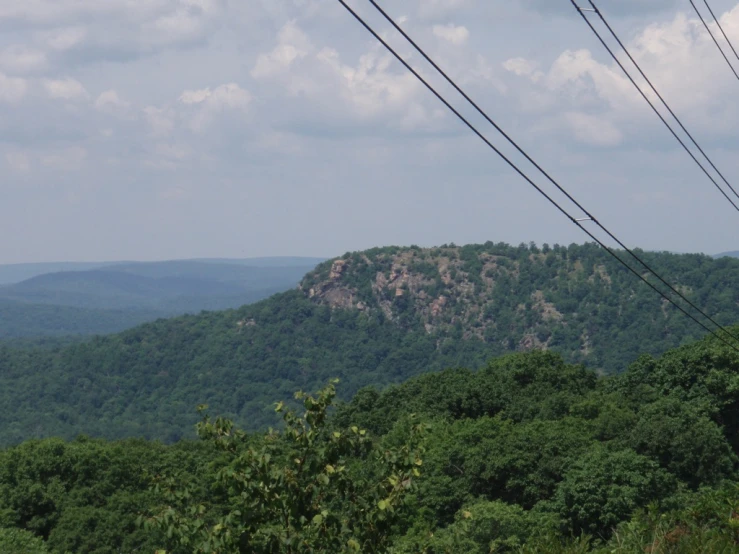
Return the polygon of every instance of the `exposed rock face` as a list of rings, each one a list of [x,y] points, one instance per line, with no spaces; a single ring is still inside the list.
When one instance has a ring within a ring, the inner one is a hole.
[[[307,276],[301,285],[303,292],[314,301],[334,308],[355,309],[368,313],[381,312],[390,320],[401,322],[412,316],[429,334],[438,333],[445,334],[455,327],[463,329],[461,338],[489,340],[497,335],[510,337],[510,323],[495,314],[506,313],[506,305],[514,294],[521,295],[517,284],[531,267],[543,267],[547,262],[547,254],[533,252],[522,260],[481,248],[472,256],[468,250],[451,246],[431,249],[403,248],[378,249],[349,255],[324,264]],[[566,318],[543,290],[534,289],[509,308],[510,316],[530,322],[515,341],[519,349],[548,348],[552,333],[542,333],[540,326],[567,325]],[[591,268],[590,281],[610,285],[610,278],[603,265]],[[574,273],[587,271],[579,260],[573,260],[569,267]]]

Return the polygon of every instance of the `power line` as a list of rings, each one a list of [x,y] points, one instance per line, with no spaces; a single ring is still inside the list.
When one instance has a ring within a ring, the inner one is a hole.
[[[534,160],[498,125],[489,117],[487,113],[458,86],[449,76],[408,34],[375,0],[369,0],[382,16],[399,32],[445,80],[471,104],[479,114],[483,116],[499,133],[544,176],[591,220],[634,259],[679,297],[719,328],[723,327],[705,313],[701,309],[682,294],[648,265],[645,261],[626,245],[598,220],[568,192],[546,171]],[[738,342],[739,338],[729,333]]]
[[[719,18],[716,17],[707,0],[703,0],[709,12],[715,21],[717,25],[724,37],[729,46],[737,59],[739,60],[739,55],[735,49],[732,43],[725,32],[720,22]]]
[[[621,258],[590,231],[582,225],[581,221],[595,219],[591,217],[578,219],[573,216],[542,189],[525,173],[513,162],[495,146],[432,86],[367,23],[343,0],[338,0],[341,5],[370,33],[410,72],[468,128],[525,180],[541,195],[560,212],[598,244],[627,269],[680,311],[720,341],[739,353],[739,348],[711,329],[668,296],[661,291]],[[735,340],[739,340],[726,329],[700,310],[696,308],[700,313],[727,335]],[[687,299],[678,293],[680,297],[690,303]],[[558,184],[560,190],[565,191]]]
[[[638,84],[592,24],[581,8],[577,4],[574,0],[570,0],[571,2],[588,26],[637,90],[666,127],[683,148],[730,204],[739,212],[739,207],[730,197],[680,137]],[[594,11],[605,21],[597,7],[590,1]],[[718,170],[716,170],[732,191],[737,194],[728,182]],[[716,167],[710,160],[700,147],[698,147],[714,169]],[[668,105],[668,109],[675,119],[678,119]],[[661,95],[657,94],[667,106],[666,102],[662,99]],[[683,125],[679,121],[681,128],[685,129]],[[692,135],[688,134],[692,140]],[[657,91],[652,85],[653,90]],[[647,80],[651,86],[651,82]],[[693,140],[696,145],[698,144]]]
[[[605,26],[637,69],[646,82],[681,128],[700,152],[737,198],[739,198],[739,194],[735,189],[728,181],[688,130],[670,107],[651,81],[646,75],[629,51],[592,0],[588,1]]]
[[[722,48],[702,15],[695,4],[693,0],[689,0],[692,6],[699,18],[703,24],[706,30],[711,37],[714,43],[719,50],[722,56],[726,62],[729,66],[735,77],[739,80],[739,75],[731,63],[729,59]],[[713,13],[709,5],[709,10],[713,14]],[[708,6],[707,1],[706,4]],[[733,45],[732,48],[733,51]]]

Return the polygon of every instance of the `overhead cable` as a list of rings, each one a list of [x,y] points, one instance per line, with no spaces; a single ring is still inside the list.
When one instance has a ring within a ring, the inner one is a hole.
[[[673,128],[631,75],[583,11],[574,0],[570,0],[572,4],[609,54],[655,113],[677,141],[735,210],[739,212],[739,206],[721,186]],[[737,198],[739,198],[739,194],[719,170],[693,137],[644,73],[605,19],[600,11],[591,0],[589,1],[592,7],[592,11],[598,15],[643,77],[672,116],[712,167]]]
[[[715,21],[718,27],[735,56],[739,61],[739,55],[724,30],[720,22],[719,18],[717,18],[710,6],[707,0],[703,0],[709,12]]]
[[[583,225],[583,221],[596,220],[592,217],[578,218],[572,215],[538,185],[486,137],[425,79],[395,50],[358,14],[343,0],[337,1],[413,75],[467,127],[505,162],[510,167],[523,178],[541,195],[561,213],[599,245],[628,270],[681,312],[721,342],[739,353],[739,348],[702,322],[658,288],[646,278],[623,260],[601,240]],[[673,288],[669,287],[727,336],[735,340],[739,339],[693,304]],[[579,206],[571,196],[559,185],[555,183],[558,189],[562,191],[574,202]],[[543,174],[545,172],[529,157],[524,154]],[[494,126],[498,128],[491,119],[485,116]],[[663,283],[668,284],[661,277]]]
[[[449,76],[385,10],[374,0],[368,0],[376,9],[416,50],[476,111],[490,124],[551,183],[588,217],[583,220],[589,220],[593,222],[644,268],[653,275],[676,295],[716,326],[721,328],[720,324],[704,312],[666,280],[659,275],[656,271],[635,252],[626,245],[596,218],[529,155],[516,142],[459,86]],[[739,341],[739,337],[729,334],[732,338]]]
[[[730,68],[735,77],[739,80],[739,75],[731,62],[711,30],[709,26],[695,4],[693,0],[689,0],[694,10],[703,24],[706,30],[711,37],[714,43],[720,52],[722,56]],[[711,13],[732,49],[734,49],[725,33],[723,33],[723,29],[713,13],[706,0],[706,5]],[[734,51],[734,52],[736,56],[736,51]]]
[[[615,32],[602,13],[597,7],[592,0],[588,0],[591,5],[593,10],[601,20],[610,33],[639,72],[649,86],[681,128],[700,152],[737,198],[739,198],[739,194],[733,186],[728,181],[688,130],[672,109],[641,68],[628,49]]]

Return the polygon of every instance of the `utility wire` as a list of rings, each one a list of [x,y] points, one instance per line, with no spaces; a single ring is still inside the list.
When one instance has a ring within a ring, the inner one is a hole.
[[[624,261],[611,249],[589,230],[582,225],[581,221],[574,217],[542,189],[525,173],[496,147],[433,87],[367,23],[343,0],[337,1],[410,72],[469,129],[524,179],[552,205],[593,240],[603,248],[622,265],[680,311],[725,345],[738,352],[739,348],[711,329],[668,296],[661,291],[642,275]],[[728,336],[737,339],[731,333],[722,326],[714,322],[716,326]]]
[[[739,60],[739,55],[735,49],[732,43],[725,32],[720,22],[719,18],[716,17],[707,0],[703,0],[708,10],[715,21],[717,25],[724,37],[729,46],[737,59]]]
[[[534,160],[474,101],[449,76],[407,33],[375,0],[368,0],[378,11],[422,56],[426,61],[430,63],[443,78],[474,107],[477,112],[481,115],[521,154],[550,182],[603,231],[632,257],[674,293],[717,327],[722,329],[735,340],[739,341],[739,337],[729,333],[717,322],[681,293],[653,269],[644,260],[628,247],[583,206],[546,171]]]
[[[671,126],[642,89],[635,81],[615,54],[592,24],[588,18],[574,0],[570,0],[573,5],[586,23],[601,43],[634,86],[674,137],[714,185],[734,208],[738,212],[739,207],[729,196],[704,166]],[[598,14],[599,12],[594,5],[594,9]]]
[[[735,77],[739,80],[739,75],[730,61],[722,48],[702,15],[695,4],[693,0],[690,0],[691,5],[700,19],[708,33],[711,37],[714,43],[719,50],[722,56],[726,62],[729,66]],[[713,14],[713,13],[709,5],[709,10]],[[707,1],[706,4],[708,6]],[[733,45],[732,48],[733,51]]]
[[[739,195],[735,189],[728,181],[687,129],[682,122],[670,107],[651,81],[646,75],[632,55],[605,18],[602,13],[594,3],[593,0],[588,0],[594,11],[599,17],[610,33],[620,46],[652,90],[691,141],[696,147],[723,181],[738,199]]]

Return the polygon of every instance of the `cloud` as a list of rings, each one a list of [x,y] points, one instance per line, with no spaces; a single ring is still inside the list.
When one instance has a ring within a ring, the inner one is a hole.
[[[403,68],[380,46],[373,43],[369,50],[361,53],[355,64],[345,62],[336,48],[316,46],[294,22],[288,22],[277,34],[275,47],[268,52],[259,55],[251,73],[255,79],[274,90],[283,92],[273,99],[290,106],[289,115],[293,117],[288,125],[293,129],[302,132],[318,124],[338,131],[354,125],[354,132],[361,133],[363,127],[372,128],[384,124],[403,131],[436,130],[445,116],[431,98],[422,92],[422,87],[413,75]]]
[[[297,60],[304,58],[313,47],[307,36],[302,32],[294,21],[290,21],[281,28],[277,36],[277,44],[272,51],[260,54],[251,72],[253,78],[262,79],[271,77],[285,71]]]
[[[175,116],[172,109],[153,106],[146,106],[143,111],[151,133],[155,136],[166,136],[172,133],[175,127]]]
[[[85,39],[87,35],[87,30],[83,27],[67,27],[51,30],[53,31],[44,31],[39,33],[39,38],[42,43],[54,50],[61,51],[65,51],[80,45]]]
[[[89,98],[89,94],[81,83],[75,79],[68,77],[68,78],[57,80],[44,80],[43,85],[49,97],[55,99],[72,100]]]
[[[508,71],[518,76],[529,77],[532,81],[536,82],[541,79],[544,75],[541,71],[538,70],[538,64],[533,61],[518,57],[507,60],[503,63],[503,67]]]
[[[739,110],[735,102],[736,82],[700,22],[677,13],[671,20],[649,25],[627,43],[628,49],[671,107],[693,132],[697,129],[712,139],[732,135],[739,121]],[[546,71],[539,71],[535,62],[521,58],[510,59],[503,64],[509,72],[529,81],[543,100],[538,104],[545,110],[579,113],[599,111],[601,119],[609,121],[612,128],[600,127],[604,134],[603,145],[621,143],[616,129],[627,130],[630,140],[653,140],[652,135],[661,125],[637,91],[614,62],[600,62],[589,49],[563,51]],[[576,139],[593,142],[593,122],[578,115],[561,118],[562,125],[575,133]],[[722,16],[722,24],[732,40],[739,40],[739,5]],[[638,75],[636,69],[624,60],[627,66],[655,105],[660,106],[659,100]],[[523,95],[520,103],[532,105],[529,95]]]
[[[0,68],[12,73],[28,73],[44,69],[47,65],[48,61],[46,55],[43,51],[32,49],[20,44],[16,44],[5,48],[0,52]]]
[[[617,2],[604,2],[597,0],[594,2],[604,13],[607,16],[611,14],[616,15],[640,15],[648,13],[661,12],[671,9],[680,4],[677,0],[620,0]],[[560,2],[549,0],[522,0],[522,5],[531,10],[547,14],[564,15],[571,15],[576,13],[574,8],[571,3],[566,1]],[[578,5],[589,8],[590,6],[587,0],[583,0]]]
[[[563,115],[566,122],[572,130],[577,140],[587,145],[602,147],[613,147],[619,145],[623,139],[622,133],[610,122],[601,117],[589,114],[577,112],[569,112]]]
[[[101,93],[97,98],[94,105],[97,110],[107,112],[109,113],[127,111],[131,103],[125,100],[120,97],[116,90],[111,89]]]
[[[148,0],[144,2],[133,0],[108,0],[102,1],[76,0],[0,0],[0,26],[31,31],[35,41],[35,48],[45,50],[47,55],[70,66],[82,65],[101,60],[120,61],[154,55],[163,50],[191,47],[205,42],[221,22],[220,18],[228,0]]]
[[[196,90],[185,90],[179,97],[180,103],[195,110],[190,119],[189,127],[199,133],[212,122],[216,115],[228,111],[232,111],[246,113],[253,99],[250,93],[235,83],[227,83],[219,86],[212,90],[208,88]]]
[[[446,41],[455,45],[460,45],[465,43],[468,39],[470,34],[467,28],[463,26],[456,26],[452,24],[445,25],[433,25],[433,31],[434,35]]]
[[[18,77],[10,77],[0,72],[0,102],[13,103],[17,103],[25,96],[28,89],[28,84],[26,80]]]

